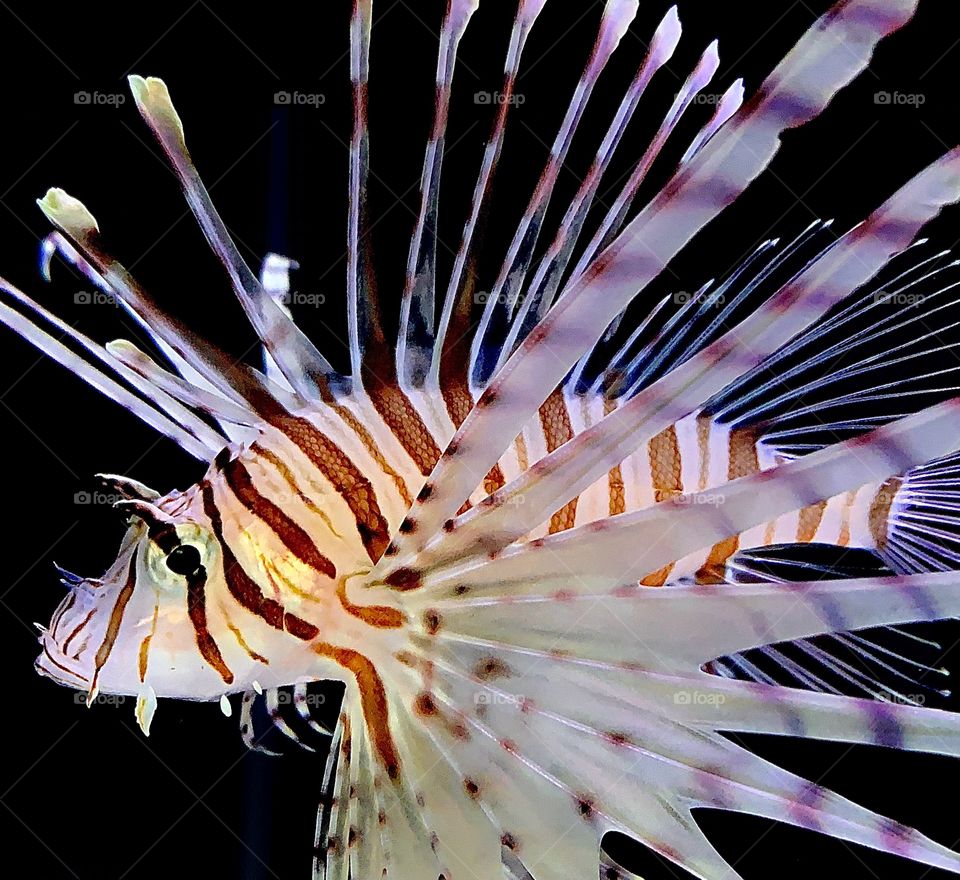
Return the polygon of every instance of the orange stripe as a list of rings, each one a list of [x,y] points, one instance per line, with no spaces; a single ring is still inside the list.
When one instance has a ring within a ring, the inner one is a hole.
[[[389,712],[385,688],[382,680],[373,663],[365,656],[358,652],[324,643],[320,643],[312,646],[317,653],[335,661],[354,675],[360,692],[361,706],[370,736],[379,757],[390,778],[395,781],[399,779],[401,770],[400,759],[391,735]]]
[[[880,488],[872,501],[869,513],[869,528],[876,547],[881,550],[887,545],[889,531],[889,519],[893,501],[903,485],[903,479],[899,477],[893,477],[885,482]]]
[[[853,504],[855,503],[857,492],[853,491],[846,493],[841,518],[841,525],[840,534],[837,542],[838,546],[844,547],[848,546],[851,538],[851,525],[850,521],[851,517]]]
[[[548,454],[554,451],[573,437],[572,425],[562,390],[558,388],[551,394],[540,408],[539,416]],[[575,523],[577,505],[579,497],[571,500],[551,517],[549,532],[553,534],[573,527]]]
[[[758,430],[754,428],[732,430],[729,437],[729,448],[728,479],[733,480],[756,473],[760,470],[757,447]]]
[[[798,522],[797,539],[798,543],[808,543],[813,541],[821,523],[828,503],[824,501],[818,504],[807,507],[800,511]]]
[[[623,478],[621,465],[618,464],[608,472],[608,512],[611,517],[624,513],[626,509],[625,486]],[[616,401],[605,399],[604,404],[605,415],[609,415],[617,409]]]
[[[697,435],[699,458],[699,470],[698,491],[702,491],[708,488],[709,484],[710,460],[710,437],[712,426],[712,419],[706,416],[698,416],[696,420]]]
[[[665,584],[676,563],[672,563],[649,575],[640,581],[640,585],[648,587],[660,587]]]
[[[337,588],[337,595],[344,609],[349,613],[371,626],[379,628],[400,628],[406,621],[406,616],[399,610],[385,606],[359,606],[352,603],[348,598],[346,593],[347,583],[349,576],[345,576],[339,580]]]
[[[359,535],[372,562],[378,561],[390,544],[390,527],[380,508],[372,485],[351,460],[337,445],[305,418],[293,416],[282,416],[274,419],[272,425],[286,435],[309,459],[338,491],[354,515]]]
[[[397,387],[380,384],[368,393],[375,408],[387,426],[414,462],[422,475],[429,476],[439,459],[441,451],[419,414],[402,390]],[[375,450],[371,440],[368,449]]]
[[[705,563],[696,573],[696,582],[703,584],[715,584],[725,582],[722,573],[727,560],[735,554],[739,547],[739,536],[733,536],[714,545]]]
[[[652,487],[655,501],[659,503],[682,494],[683,490],[681,475],[682,464],[677,435],[674,427],[669,427],[648,442],[648,456],[651,473]]]

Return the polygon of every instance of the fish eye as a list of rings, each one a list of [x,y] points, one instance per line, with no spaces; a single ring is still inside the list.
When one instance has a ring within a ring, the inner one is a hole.
[[[194,574],[202,565],[202,558],[199,550],[191,544],[180,544],[169,553],[166,558],[166,564],[169,569],[176,574],[186,576]]]

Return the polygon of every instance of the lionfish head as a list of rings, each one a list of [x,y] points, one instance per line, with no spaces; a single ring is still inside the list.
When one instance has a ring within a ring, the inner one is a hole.
[[[68,591],[39,639],[42,649],[36,663],[37,672],[62,684],[86,692],[89,705],[100,695],[132,695],[138,698],[137,717],[145,728],[149,723],[158,695],[190,699],[212,699],[225,692],[224,681],[199,653],[194,622],[197,589],[202,591],[215,551],[215,541],[202,517],[195,514],[189,502],[190,494],[174,493],[162,499],[137,483],[108,478],[122,488],[123,498],[116,506],[129,514],[129,525],[116,560],[101,578],[85,578],[60,569],[61,578]]]

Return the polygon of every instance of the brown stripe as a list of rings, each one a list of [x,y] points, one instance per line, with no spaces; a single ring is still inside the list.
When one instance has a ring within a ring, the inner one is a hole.
[[[339,404],[331,403],[330,407],[358,437],[366,450],[385,474],[390,478],[396,487],[405,505],[409,508],[413,502],[413,497],[404,479],[390,464],[379,448],[371,434],[348,408]]]
[[[259,493],[253,483],[250,473],[239,459],[234,459],[223,467],[222,472],[229,487],[242,505],[262,521],[279,537],[281,541],[300,561],[314,569],[318,573],[332,579],[336,578],[337,572],[333,562],[319,551],[307,532],[290,518],[274,503]]]
[[[871,504],[869,512],[869,528],[876,547],[881,550],[886,547],[889,535],[889,525],[890,513],[895,497],[902,487],[904,478],[898,476],[889,479],[881,485]]]
[[[133,550],[127,574],[127,579],[119,594],[110,616],[104,638],[96,654],[94,668],[94,673],[91,685],[91,693],[95,688],[100,671],[107,661],[116,641],[125,610],[133,594],[136,581],[136,567],[139,548]]]
[[[672,562],[659,570],[650,574],[640,581],[641,586],[652,587],[662,587],[666,582],[676,563]]]
[[[699,462],[699,468],[698,491],[703,491],[708,488],[710,479],[710,438],[712,426],[712,420],[709,416],[697,416],[696,422]]]
[[[61,649],[65,656],[68,654],[69,645],[78,634],[86,627],[90,620],[96,612],[98,608],[94,607],[74,629],[69,635],[62,645]]]
[[[338,647],[325,643],[320,643],[312,646],[317,653],[333,660],[348,670],[355,676],[360,693],[361,705],[367,727],[381,762],[390,778],[396,782],[400,777],[400,759],[390,732],[390,720],[386,693],[382,680],[373,663],[365,656],[355,651]]]
[[[281,631],[285,629],[297,637],[306,640],[314,639],[320,631],[314,626],[286,612],[280,603],[263,595],[257,583],[249,577],[234,555],[224,536],[222,518],[214,498],[211,484],[202,482],[201,489],[204,510],[211,523],[211,528],[221,548],[223,573],[230,593],[240,605],[260,617],[270,626]]]
[[[683,493],[681,474],[682,463],[678,440],[675,428],[671,426],[650,440],[648,446],[648,454],[654,498],[657,503],[679,496]]]
[[[473,399],[465,385],[459,383],[443,389],[442,396],[449,416],[457,430],[461,426],[473,408]],[[484,491],[489,495],[501,488],[505,485],[505,478],[499,464],[495,464],[484,479]],[[468,498],[456,515],[460,515],[470,509],[471,505]]]
[[[342,450],[305,418],[292,416],[277,417],[272,424],[292,441],[336,488],[354,515],[359,535],[372,562],[378,561],[390,544],[390,527],[379,506],[375,492],[370,482]]]
[[[824,501],[814,505],[808,506],[800,511],[798,522],[797,539],[798,543],[808,543],[813,541],[821,523],[828,503]]]
[[[240,647],[255,661],[269,666],[269,659],[253,650],[246,641],[241,631],[227,616],[225,609],[220,608],[223,614],[228,628],[235,638]]]
[[[250,448],[253,453],[265,459],[275,467],[289,487],[293,491],[309,510],[322,519],[329,530],[338,538],[342,538],[333,525],[332,521],[325,511],[316,504],[310,496],[300,488],[292,471],[280,457],[267,448],[257,443],[253,443]],[[317,492],[321,491],[314,487]]]
[[[429,476],[439,459],[441,452],[432,435],[415,408],[400,388],[392,385],[379,384],[367,393],[380,416],[414,462],[422,475]]]
[[[354,604],[348,599],[346,592],[348,577],[344,577],[339,580],[337,588],[337,595],[344,609],[349,613],[371,626],[379,628],[400,628],[406,621],[406,616],[398,610],[387,606],[359,606]]]
[[[728,478],[732,480],[753,474],[760,470],[757,448],[758,431],[754,428],[733,429],[729,436],[729,449]]]
[[[539,416],[548,454],[553,452],[573,437],[572,425],[562,390],[558,387],[547,399],[539,409]],[[569,529],[575,525],[578,497],[570,501],[560,510],[553,514],[550,521],[549,532],[552,534]]]
[[[707,584],[724,583],[722,573],[727,560],[735,554],[739,547],[739,536],[733,536],[714,545],[705,563],[697,572],[695,577],[698,583]]]
[[[625,486],[622,473],[622,468],[619,464],[608,472],[608,489],[609,501],[608,510],[610,517],[624,513],[626,509]],[[604,415],[611,415],[618,407],[614,400],[604,399]]]
[[[201,655],[208,664],[216,670],[226,684],[231,685],[235,676],[225,663],[216,641],[209,631],[207,623],[205,590],[207,577],[207,571],[202,565],[195,573],[187,577],[188,595],[188,615],[194,629],[196,642]]]
[[[148,665],[150,645],[155,634],[159,613],[159,603],[155,605],[150,632],[141,642],[139,653],[139,677],[141,682],[145,681]]]

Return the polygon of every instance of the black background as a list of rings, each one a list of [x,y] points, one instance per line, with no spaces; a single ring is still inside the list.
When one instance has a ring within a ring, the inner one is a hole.
[[[121,105],[75,103],[76,92],[126,95],[125,74],[164,76],[185,124],[188,143],[227,223],[252,265],[271,249],[299,259],[298,291],[323,295],[326,305],[297,315],[333,360],[344,365],[343,320],[346,140],[349,135],[348,3],[217,5],[84,3],[54,10],[45,4],[0,4],[4,160],[0,169],[0,271],[99,340],[140,334],[114,307],[73,302],[85,285],[61,265],[46,288],[35,271],[38,240],[50,230],[33,201],[51,185],[62,186],[89,205],[112,251],[175,313],[240,356],[254,341],[130,98]],[[4,517],[0,615],[3,686],[0,833],[23,872],[46,878],[307,877],[321,764],[312,755],[269,759],[245,753],[235,726],[212,705],[161,704],[149,742],[135,728],[131,704],[83,709],[69,692],[34,676],[35,620],[46,621],[60,594],[51,561],[91,575],[110,563],[123,527],[108,510],[74,503],[100,470],[128,474],[164,491],[198,480],[202,467],[9,333],[4,333],[0,412],[4,442]],[[883,45],[871,68],[815,123],[789,136],[770,173],[674,264],[676,287],[691,289],[730,270],[756,241],[773,233],[794,234],[816,216],[836,216],[843,226],[859,220],[913,174],[959,140],[960,29],[950,3],[927,1],[910,27]],[[396,302],[416,206],[424,137],[430,126],[436,39],[443,3],[377,3],[372,79],[375,245],[380,287],[387,302]],[[551,1],[532,37],[518,91],[526,100],[514,115],[487,252],[501,255],[534,183],[593,38],[602,4]],[[755,742],[761,753],[955,846],[960,835],[954,802],[960,764],[940,759],[793,741]],[[722,88],[741,74],[750,93],[827,3],[690,3],[680,4],[686,38],[652,89],[622,155],[634,158],[704,46],[720,37]],[[441,273],[450,266],[492,109],[475,103],[475,92],[498,90],[513,4],[486,0],[462,46],[446,177]],[[707,815],[702,819],[717,847],[747,878],[802,876],[819,869],[830,876],[928,878],[948,875],[747,817]],[[560,207],[573,192],[667,2],[648,0],[601,84],[557,193]],[[955,210],[934,224],[931,235],[946,248],[956,243]],[[277,91],[324,95],[322,106],[277,106]],[[877,105],[880,91],[924,95],[923,107]],[[653,865],[647,880],[679,874]],[[939,635],[949,647],[957,634],[945,625]],[[621,159],[610,180],[629,166]]]

